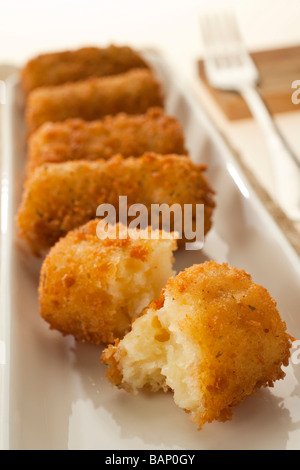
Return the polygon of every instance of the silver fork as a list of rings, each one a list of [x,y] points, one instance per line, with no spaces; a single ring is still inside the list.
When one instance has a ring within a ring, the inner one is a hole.
[[[260,126],[270,153],[270,160],[277,197],[277,202],[288,216],[294,220],[300,220],[300,163],[285,141],[271,116],[258,91],[256,86],[259,80],[259,73],[244,44],[233,13],[225,12],[221,14],[204,15],[200,20],[201,30],[204,48],[204,60],[206,76],[212,86],[219,89],[238,92],[246,101],[250,110]]]

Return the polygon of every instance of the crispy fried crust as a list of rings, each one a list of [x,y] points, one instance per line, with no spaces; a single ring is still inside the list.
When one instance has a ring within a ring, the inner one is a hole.
[[[123,226],[117,227],[118,235],[122,234],[123,239],[99,239],[97,235],[101,229],[98,218],[69,233],[52,247],[42,266],[39,285],[39,299],[41,316],[50,324],[51,328],[58,330],[65,335],[71,334],[78,340],[92,342],[96,344],[111,342],[117,337],[121,337],[130,327],[131,320],[155,297],[172,272],[172,251],[176,250],[176,240],[172,239],[157,240],[143,239],[143,232],[138,232],[139,239]],[[157,258],[163,256],[166,266],[160,267]]]
[[[288,365],[292,337],[286,333],[286,324],[281,319],[274,301],[266,289],[252,282],[251,276],[245,272],[224,264],[220,265],[212,261],[190,267],[176,277],[169,280],[158,301],[152,302],[142,318],[133,323],[132,330],[125,338],[135,337],[135,344],[144,343],[143,337],[139,337],[139,324],[154,312],[161,324],[171,332],[177,331],[185,345],[198,352],[198,356],[185,365],[184,372],[189,388],[202,397],[197,406],[192,409],[187,409],[193,422],[201,428],[204,423],[215,420],[224,421],[232,418],[232,408],[246,397],[256,392],[260,387],[273,386],[273,382],[286,376],[281,368]],[[126,384],[123,377],[125,372],[122,366],[122,359],[127,352],[123,349],[121,341],[103,351],[102,359],[109,367],[106,375],[110,381],[126,389],[134,388],[134,384]],[[166,308],[171,319],[166,325]],[[145,337],[149,334],[144,324],[143,329]]]
[[[95,217],[98,204],[109,203],[118,209],[119,201],[119,196],[127,196],[128,206],[138,202],[144,204],[149,210],[152,203],[181,204],[204,204],[205,234],[210,228],[212,223],[211,218],[214,209],[213,192],[203,173],[207,167],[200,165],[196,165],[186,156],[171,155],[165,156],[148,153],[138,159],[133,157],[125,159],[121,156],[116,156],[107,161],[102,160],[92,161],[74,161],[58,164],[49,164],[36,168],[31,178],[27,181],[18,215],[18,222],[21,236],[25,238],[35,253],[48,248],[69,231],[85,223]]]
[[[163,102],[160,85],[150,70],[146,69],[133,69],[125,73],[101,78],[91,78],[86,80],[49,87],[41,87],[34,90],[28,96],[26,108],[26,121],[29,134],[47,121],[61,121],[71,118],[80,118],[88,121],[100,119],[106,115],[112,115],[122,112],[129,114],[141,114],[146,112],[150,107],[163,106]]]
[[[144,115],[137,115],[133,116],[122,113],[115,116],[109,116],[101,120],[88,122],[78,119],[71,119],[63,122],[45,123],[32,134],[29,140],[27,174],[31,173],[36,167],[48,162],[55,163],[81,159],[94,160],[101,158],[108,159],[117,154],[121,154],[125,157],[141,155],[147,151],[163,154],[175,153],[181,155],[185,154],[184,137],[181,125],[175,118],[165,114],[161,108],[152,108]]]
[[[113,75],[123,73],[133,68],[148,68],[147,64],[138,53],[129,47],[125,46],[117,46],[111,45],[107,48],[87,47],[75,50],[44,54],[38,56],[30,60],[23,69],[21,75],[23,88],[26,94],[38,87],[44,86],[59,85],[68,82],[72,82],[86,79],[89,77],[100,77]]]

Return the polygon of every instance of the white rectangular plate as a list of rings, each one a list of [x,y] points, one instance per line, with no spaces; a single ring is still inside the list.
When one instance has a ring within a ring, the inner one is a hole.
[[[24,164],[26,156],[22,96],[17,76],[8,83],[6,104],[4,108],[4,141],[2,170],[1,251],[1,267],[0,370],[0,444],[2,448],[17,449],[286,449],[300,449],[300,407],[299,388],[300,366],[295,349],[285,379],[277,383],[273,389],[263,389],[237,407],[230,422],[206,424],[200,433],[190,422],[187,415],[174,404],[171,393],[141,393],[136,397],[111,386],[104,377],[105,367],[100,362],[101,348],[92,345],[76,343],[71,337],[64,338],[60,333],[49,330],[47,325],[39,316],[37,294],[38,279],[41,262],[20,249],[16,233],[15,216],[22,193]],[[260,203],[237,165],[229,149],[189,89],[160,55],[146,50],[145,55],[155,70],[164,87],[167,100],[167,112],[178,117],[184,128],[188,147],[194,161],[209,164],[208,177],[217,194],[213,228],[207,237],[202,251],[181,251],[176,256],[176,270],[208,259],[225,262],[246,270],[253,276],[254,281],[266,287],[277,301],[282,318],[287,322],[288,331],[300,339],[300,263],[298,257]]]

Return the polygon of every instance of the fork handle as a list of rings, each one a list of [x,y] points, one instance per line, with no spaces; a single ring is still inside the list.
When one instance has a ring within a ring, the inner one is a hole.
[[[250,110],[260,126],[270,153],[270,157],[273,173],[273,178],[276,190],[278,203],[290,218],[294,220],[300,220],[300,163],[287,144],[282,136],[257,89],[252,86],[246,85],[239,91],[247,103]]]

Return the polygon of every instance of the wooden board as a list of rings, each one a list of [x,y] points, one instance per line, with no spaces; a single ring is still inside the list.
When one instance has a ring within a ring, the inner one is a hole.
[[[260,73],[261,79],[258,88],[269,109],[273,113],[277,113],[289,111],[300,111],[300,103],[298,106],[292,103],[291,97],[294,90],[290,87],[294,80],[300,80],[300,46],[294,46],[294,47],[250,53]],[[199,73],[201,78],[210,92],[229,120],[234,120],[251,117],[251,114],[245,102],[237,93],[220,91],[213,88],[209,85],[206,79],[203,61],[198,62]]]

